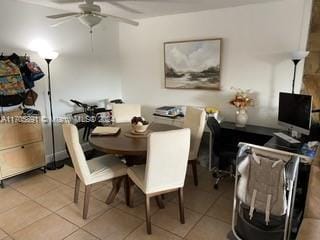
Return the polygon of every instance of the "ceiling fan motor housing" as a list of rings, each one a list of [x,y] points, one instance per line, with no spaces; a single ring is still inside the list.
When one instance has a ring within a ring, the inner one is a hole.
[[[79,7],[82,12],[87,13],[97,12],[101,12],[101,7],[99,5],[93,4],[80,4]]]

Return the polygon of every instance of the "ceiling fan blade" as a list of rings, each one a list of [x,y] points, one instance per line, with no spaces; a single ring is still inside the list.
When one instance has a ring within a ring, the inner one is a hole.
[[[89,1],[96,2],[170,2],[173,0],[91,0]],[[56,3],[60,4],[77,3],[87,2],[85,1],[87,0],[52,0],[50,1]]]
[[[139,24],[138,22],[125,18],[111,15],[107,14],[95,13],[97,15],[103,17],[112,19],[116,21],[126,23],[134,26],[138,26]]]
[[[142,14],[142,12],[132,8],[124,5],[116,1],[108,1],[106,2],[117,7],[126,11],[137,14]]]
[[[50,19],[54,19],[65,18],[66,17],[79,15],[79,13],[78,13],[72,12],[74,13],[66,13],[54,15],[46,16],[46,17]]]
[[[173,2],[178,0],[95,0],[95,2]],[[181,0],[179,1],[183,1],[185,0]]]
[[[75,17],[71,17],[69,18],[68,18],[64,20],[54,24],[50,25],[50,27],[56,27],[61,25],[65,23],[75,19]]]
[[[83,0],[51,0],[52,2],[60,4],[75,3],[80,3],[85,1]]]

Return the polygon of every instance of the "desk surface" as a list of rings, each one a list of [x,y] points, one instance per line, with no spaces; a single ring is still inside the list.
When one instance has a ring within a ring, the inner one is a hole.
[[[279,132],[279,129],[272,128],[260,126],[252,125],[247,125],[244,127],[236,127],[236,124],[233,122],[224,121],[220,123],[221,127],[221,128],[226,129],[243,132],[252,133],[260,135],[270,136],[272,137],[274,132]]]
[[[274,135],[275,132],[279,132],[280,130],[278,129],[260,126],[250,125],[246,125],[246,126],[242,128],[236,127],[235,123],[225,121],[221,123],[221,128],[224,129],[235,131],[241,133],[247,133],[260,135],[270,137],[269,141],[264,144],[260,144],[265,146],[266,147],[275,149],[288,152],[294,154],[302,159],[302,162],[310,164],[312,162],[313,158],[308,156],[301,153],[301,148],[304,142],[297,146],[296,147],[290,146]]]
[[[312,163],[312,162],[315,157],[311,157],[307,155],[306,155],[301,152],[302,146],[305,142],[303,142],[297,146],[295,147],[293,147],[284,142],[284,140],[278,138],[278,137],[275,136],[271,138],[264,146],[271,148],[288,152],[292,153],[301,158],[303,163],[307,163],[308,164]],[[317,150],[319,153],[319,146]]]

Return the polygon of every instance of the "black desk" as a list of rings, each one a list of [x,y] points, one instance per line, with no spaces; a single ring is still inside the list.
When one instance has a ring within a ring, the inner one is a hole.
[[[274,136],[273,133],[279,131],[278,129],[260,126],[251,125],[247,125],[241,128],[236,126],[234,122],[221,122],[221,145],[228,148],[233,151],[237,152],[239,142],[243,142],[248,143],[259,145],[264,145]]]
[[[275,136],[271,138],[265,145],[267,147],[280,150],[285,151],[296,154],[300,154],[300,150],[302,146],[303,143],[302,143],[295,145],[291,145],[287,143],[283,140]]]
[[[291,145],[283,140],[279,138],[274,135],[275,132],[280,132],[281,130],[275,128],[263,127],[264,126],[247,125],[246,127],[240,128],[235,126],[235,123],[231,122],[221,122],[221,141],[223,145],[236,150],[238,149],[238,143],[241,142],[264,146],[271,148],[280,150],[285,151],[296,154],[301,158],[303,163],[311,164],[312,158],[301,153],[302,145],[308,141],[307,137],[300,139],[301,143],[296,145]]]
[[[278,132],[280,130],[278,129],[260,126],[252,125],[247,125],[244,127],[236,127],[236,124],[232,122],[224,121],[222,122],[221,123],[221,128],[231,130],[245,133],[256,134],[266,136],[270,136],[272,137],[274,132]]]

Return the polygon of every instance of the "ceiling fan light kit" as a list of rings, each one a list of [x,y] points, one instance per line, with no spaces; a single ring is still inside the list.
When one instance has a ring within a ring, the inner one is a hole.
[[[91,14],[84,14],[79,17],[80,22],[90,28],[90,30],[95,26],[99,24],[102,20],[102,18],[98,16]]]

